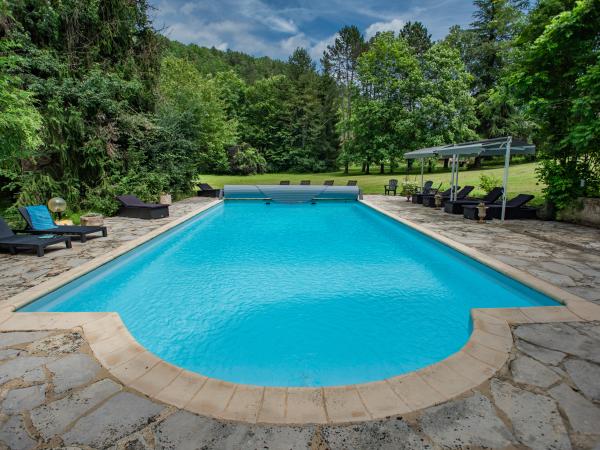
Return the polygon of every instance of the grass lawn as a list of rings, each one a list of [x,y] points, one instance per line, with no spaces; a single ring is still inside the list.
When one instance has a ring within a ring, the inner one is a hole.
[[[279,180],[289,180],[294,184],[298,184],[302,180],[310,180],[312,184],[322,184],[324,180],[334,179],[336,185],[345,185],[348,179],[357,180],[359,185],[365,194],[383,194],[383,185],[387,183],[390,178],[395,178],[401,181],[407,176],[403,173],[393,174],[374,174],[366,175],[361,173],[359,169],[350,170],[350,175],[345,175],[341,172],[306,174],[274,173],[249,176],[213,175],[201,175],[200,180],[208,183],[215,187],[221,187],[226,184],[279,184]],[[532,204],[542,204],[542,185],[538,183],[534,170],[538,163],[522,163],[510,166],[508,186],[509,197],[521,193],[530,193],[536,196]],[[504,168],[496,166],[492,168],[486,168],[479,170],[469,170],[461,169],[459,176],[459,186],[472,185],[476,187],[474,194],[483,194],[478,186],[480,175],[484,173],[498,178],[501,182]],[[447,188],[450,183],[450,171],[444,171],[440,168],[434,173],[424,175],[424,180],[433,180],[436,187],[440,182]],[[413,169],[413,174],[408,175],[408,179],[420,182],[420,171],[418,175]]]

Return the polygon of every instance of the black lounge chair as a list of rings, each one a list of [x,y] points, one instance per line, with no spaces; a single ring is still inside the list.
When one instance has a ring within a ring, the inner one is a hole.
[[[463,214],[463,208],[467,206],[477,205],[482,202],[487,205],[491,204],[498,200],[502,195],[503,189],[500,187],[494,187],[490,192],[480,199],[474,198],[469,198],[461,200],[451,201],[449,200],[444,203],[444,208],[445,212],[452,214]]]
[[[122,205],[119,209],[117,215],[123,217],[146,219],[156,219],[169,217],[169,212],[168,205],[144,203],[140,199],[133,195],[123,195],[115,197]]]
[[[456,194],[457,201],[458,200],[466,199],[468,195],[474,188],[474,186],[466,186],[461,189],[457,185],[457,189],[460,189]],[[431,207],[435,207],[435,195],[430,196],[423,197],[423,206]],[[442,194],[442,206],[444,206],[445,202],[450,200],[450,192],[446,191],[446,192]]]
[[[281,180],[279,184],[282,185],[290,185],[290,181],[288,180],[283,180],[282,182]]]
[[[348,179],[346,187],[347,186],[357,186],[357,180],[349,180]]]
[[[418,204],[422,204],[423,202],[423,198],[424,196],[433,195],[438,192],[441,187],[442,184],[439,185],[438,188],[433,189],[432,187],[433,183],[432,181],[427,181],[423,187],[423,191],[412,196],[412,203]],[[427,189],[426,190],[426,186],[429,184],[427,183],[431,183]]]
[[[219,197],[220,195],[220,189],[214,189],[213,187],[206,183],[200,183],[199,186],[200,190],[198,191],[197,192],[197,196],[204,197]]]
[[[398,181],[397,179],[390,179],[388,185],[384,185],[384,195],[388,195],[389,193],[393,192],[395,197],[397,191]]]
[[[64,225],[56,225],[52,228],[39,229],[34,226],[32,219],[26,207],[19,207],[18,210],[25,221],[27,225],[24,232],[35,235],[43,235],[47,234],[60,235],[65,235],[79,238],[81,243],[85,243],[87,239],[87,235],[100,232],[104,238],[107,236],[107,228],[104,226],[86,226]],[[50,211],[48,211],[49,221],[53,222],[51,216]]]
[[[325,180],[324,183],[325,186],[333,186],[334,184],[334,180]]]
[[[520,194],[506,202],[505,219],[509,220],[514,219],[533,219],[537,218],[537,209],[524,206],[535,197],[533,195],[525,194]],[[502,209],[502,204],[500,203],[489,204],[486,213],[485,220],[497,219],[501,219]],[[478,210],[476,205],[470,205],[463,208],[463,216],[468,219],[475,220],[479,220]]]
[[[301,180],[300,185],[311,185],[311,181],[309,180]]]
[[[21,248],[34,249],[39,257],[43,256],[45,248],[51,245],[62,243],[65,243],[67,249],[72,247],[70,236],[58,236],[49,234],[48,237],[43,237],[32,235],[25,235],[19,236],[14,233],[3,219],[0,217],[0,248],[7,248],[11,254],[16,254],[17,249]]]

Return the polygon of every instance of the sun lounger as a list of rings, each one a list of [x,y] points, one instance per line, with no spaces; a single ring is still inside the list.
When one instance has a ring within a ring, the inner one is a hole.
[[[50,234],[44,236],[30,235],[16,235],[10,228],[4,220],[0,218],[0,248],[7,248],[11,254],[15,254],[18,248],[34,249],[39,257],[43,256],[45,248],[51,245],[65,243],[66,248],[71,248],[71,238],[67,236],[58,236]]]
[[[220,195],[220,189],[216,189],[206,183],[200,183],[199,186],[200,190],[197,191],[197,196],[202,197],[219,197]]]
[[[348,180],[346,186],[357,186],[357,180]]]
[[[56,225],[53,220],[49,210],[45,205],[35,205],[37,206],[19,207],[18,209],[27,225],[24,231],[30,234],[39,235],[51,234],[56,235],[65,235],[73,237],[78,237],[82,243],[86,242],[87,235],[95,233],[102,233],[103,238],[107,236],[107,228],[103,226],[85,226],[63,225]]]
[[[537,209],[524,206],[535,197],[533,195],[525,194],[520,194],[506,202],[505,219],[533,219],[537,218]],[[502,204],[500,203],[489,204],[486,213],[485,220],[500,219],[502,211]],[[476,205],[470,205],[463,208],[463,216],[468,219],[475,220],[479,219],[478,211]]]
[[[334,184],[334,180],[325,180],[324,183],[325,186],[333,186]]]
[[[290,185],[290,181],[288,180],[283,180],[282,182],[281,180],[279,184],[282,185]]]
[[[155,219],[169,217],[169,212],[168,205],[153,204],[142,202],[140,199],[133,195],[124,195],[120,196],[117,196],[117,200],[123,205],[119,209],[117,215],[124,217],[147,219]]]
[[[474,186],[465,186],[464,188],[456,187],[461,190],[457,192],[456,197],[458,199],[465,199],[468,195],[474,188]],[[429,196],[423,196],[423,206],[432,207],[436,207],[435,200],[436,194]],[[445,202],[450,200],[450,190],[446,190],[442,195],[442,201],[441,206],[444,206]]]
[[[300,185],[311,185],[311,181],[309,180],[301,180]]]
[[[470,198],[452,201],[449,200],[444,203],[444,208],[445,212],[452,214],[462,214],[464,206],[477,205],[482,202],[487,205],[491,204],[498,200],[502,195],[502,187],[494,187],[490,192],[480,199],[474,198]]]
[[[434,195],[438,191],[441,186],[441,183],[436,189],[432,189],[433,181],[428,181],[424,184],[422,192],[417,193],[412,196],[412,203],[418,204],[422,204],[423,202],[423,197],[429,195]]]

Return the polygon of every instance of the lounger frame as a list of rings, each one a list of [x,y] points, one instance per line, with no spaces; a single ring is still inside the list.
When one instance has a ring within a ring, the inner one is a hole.
[[[42,230],[34,229],[29,213],[25,207],[19,207],[18,209],[26,224],[26,228],[20,231],[33,235],[54,234],[64,236],[77,237],[84,244],[87,240],[87,235],[100,232],[104,238],[107,236],[107,228],[104,226],[70,226],[72,225],[63,226],[59,225],[55,228]]]

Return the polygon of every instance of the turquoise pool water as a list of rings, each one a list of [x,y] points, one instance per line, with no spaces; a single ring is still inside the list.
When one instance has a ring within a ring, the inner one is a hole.
[[[135,338],[148,349],[169,362],[205,375],[239,383],[275,386],[325,386],[374,381],[418,369],[438,361],[459,350],[470,336],[470,308],[555,305],[555,301],[506,277],[357,202],[308,204],[265,204],[261,202],[234,202],[218,205],[152,241],[23,308],[22,311],[117,311]]]

